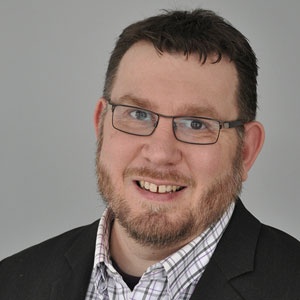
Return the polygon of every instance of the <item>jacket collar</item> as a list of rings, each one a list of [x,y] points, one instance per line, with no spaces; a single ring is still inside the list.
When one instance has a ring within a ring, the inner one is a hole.
[[[255,254],[257,242],[261,226],[261,223],[247,211],[240,200],[238,199],[236,203],[236,207],[230,222],[221,239],[202,277],[199,282],[191,299],[217,300],[220,299],[224,300],[228,299],[233,300],[239,300],[243,299],[238,290],[238,286],[235,285],[234,279],[238,277],[253,271]]]
[[[65,254],[66,267],[62,269],[61,277],[52,284],[52,287],[50,300],[66,300],[64,299],[80,300],[85,299],[85,295],[88,287],[93,266],[94,256],[96,237],[99,221],[97,221],[92,224],[82,229],[73,243]]]

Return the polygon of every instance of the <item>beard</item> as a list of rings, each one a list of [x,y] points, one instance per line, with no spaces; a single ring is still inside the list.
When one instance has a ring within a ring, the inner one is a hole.
[[[173,247],[179,244],[187,243],[218,221],[232,202],[236,200],[242,189],[242,141],[239,142],[236,152],[231,164],[231,168],[224,174],[215,179],[210,185],[205,188],[199,196],[196,206],[176,207],[176,204],[169,203],[166,205],[153,204],[141,201],[140,206],[138,211],[133,209],[130,205],[131,199],[127,199],[117,191],[112,178],[108,169],[100,160],[102,140],[102,129],[98,142],[96,162],[96,170],[98,182],[98,188],[102,198],[113,212],[115,220],[125,229],[128,235],[138,243],[144,246],[149,246],[158,249],[168,247]],[[146,168],[127,168],[123,174],[124,181],[127,176],[134,175],[159,179],[168,179],[172,182],[183,182],[191,186],[195,185],[193,179],[171,171],[162,173]],[[168,213],[172,210],[172,214]]]

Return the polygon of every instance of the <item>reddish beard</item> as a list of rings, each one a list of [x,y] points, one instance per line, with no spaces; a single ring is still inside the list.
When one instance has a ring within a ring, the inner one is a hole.
[[[127,199],[116,190],[108,168],[100,161],[102,138],[100,135],[97,152],[96,166],[98,181],[98,188],[103,199],[111,209],[114,214],[116,221],[125,229],[129,236],[142,245],[158,248],[169,247],[184,243],[191,240],[210,226],[214,224],[223,214],[228,207],[237,197],[241,191],[242,185],[242,142],[239,143],[233,160],[231,169],[224,175],[218,177],[205,189],[199,197],[196,207],[178,208],[175,216],[170,216],[169,211],[169,207],[165,205],[162,206],[143,203],[138,214],[132,209],[129,202],[132,199]],[[195,186],[193,179],[184,176],[176,172],[172,172],[162,173],[144,168],[128,169],[124,171],[123,178],[131,175],[146,176],[159,179],[168,179],[172,182],[180,182],[191,186]],[[176,212],[176,206],[171,209]]]

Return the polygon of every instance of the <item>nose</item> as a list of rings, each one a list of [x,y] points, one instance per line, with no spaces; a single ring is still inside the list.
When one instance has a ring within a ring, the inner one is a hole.
[[[183,144],[176,139],[172,130],[172,119],[160,118],[158,125],[154,132],[151,136],[145,137],[145,141],[142,150],[142,154],[145,159],[152,164],[160,167],[163,166],[173,166],[177,164],[182,158],[182,153],[180,149]]]

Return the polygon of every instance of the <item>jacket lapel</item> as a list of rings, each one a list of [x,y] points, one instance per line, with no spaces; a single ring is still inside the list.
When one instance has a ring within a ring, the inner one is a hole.
[[[219,268],[215,262],[211,262],[209,266],[206,270],[196,288],[190,300],[197,300],[201,299],[206,300],[240,300],[242,299],[230,284],[229,284],[227,279]]]
[[[243,280],[236,280],[237,278],[242,279],[242,276],[253,271],[256,246],[261,226],[260,222],[249,213],[243,205],[240,200],[237,200],[236,207],[230,222],[219,243],[202,277],[197,285],[191,300],[201,299],[206,300],[239,300],[243,299],[240,285]]]
[[[59,279],[55,281],[52,285],[50,300],[63,300],[67,299],[78,300],[84,300],[90,279],[93,267],[95,246],[98,224],[98,220],[80,234],[65,254],[65,261],[66,267],[62,268],[64,271]]]

